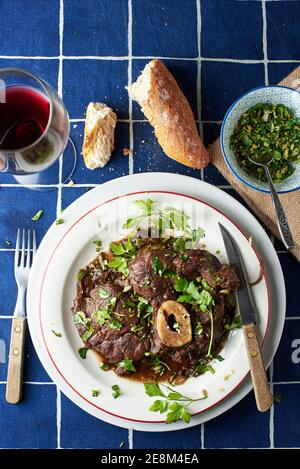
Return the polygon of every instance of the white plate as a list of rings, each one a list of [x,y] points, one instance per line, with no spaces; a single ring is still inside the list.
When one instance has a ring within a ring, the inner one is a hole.
[[[193,209],[198,217],[198,223],[205,228],[206,234],[205,242],[210,252],[221,250],[221,261],[226,262],[226,256],[217,223],[222,222],[233,234],[243,253],[250,279],[255,279],[259,271],[259,261],[247,238],[226,216],[203,201],[208,202],[220,210],[228,212],[227,207],[235,208],[235,221],[240,221],[241,217],[252,224],[251,234],[255,244],[259,239],[263,242],[266,259],[271,260],[272,274],[270,278],[267,264],[266,271],[271,291],[282,292],[281,297],[277,299],[277,327],[275,336],[271,336],[277,346],[283,323],[285,302],[283,278],[276,254],[265,232],[246,209],[225,193],[205,183],[188,177],[160,174],[135,175],[109,182],[87,193],[71,205],[64,213],[65,224],[51,227],[40,246],[32,271],[28,288],[28,318],[33,341],[42,362],[50,376],[61,388],[64,393],[83,409],[97,417],[120,426],[151,431],[170,430],[187,427],[181,422],[166,426],[156,414],[147,410],[153,399],[146,396],[142,384],[117,377],[113,372],[103,372],[99,368],[95,357],[91,352],[84,361],[78,356],[78,349],[82,343],[73,324],[70,308],[76,293],[75,286],[76,271],[94,258],[95,252],[92,241],[96,236],[103,240],[105,248],[112,239],[119,239],[123,235],[118,228],[113,234],[109,233],[111,227],[118,221],[125,222],[128,201],[149,197],[158,203],[180,207],[184,205],[185,211],[190,214]],[[207,373],[197,378],[190,379],[179,388],[181,392],[196,397],[205,388],[208,392],[208,398],[195,404],[191,409],[193,416],[190,426],[213,417],[232,405],[237,400],[237,393],[231,394],[245,378],[249,370],[241,330],[231,333],[222,353],[226,360],[214,364],[215,374]],[[269,303],[266,279],[252,289],[259,314],[258,328],[261,338],[265,336],[268,322]],[[117,401],[111,397],[111,384],[119,384],[124,393]],[[91,397],[91,389],[101,389],[99,397]],[[62,332],[62,337],[58,338],[52,333],[52,329]],[[239,392],[241,398],[249,389],[249,385]],[[268,364],[273,354],[272,350],[266,360]],[[189,197],[178,193],[186,193],[189,186]],[[202,201],[191,198],[191,189],[194,196]],[[133,191],[140,194],[125,195]]]

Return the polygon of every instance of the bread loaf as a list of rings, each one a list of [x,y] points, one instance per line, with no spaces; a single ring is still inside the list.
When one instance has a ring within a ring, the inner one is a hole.
[[[165,65],[159,60],[153,60],[148,63],[135,83],[128,87],[128,92],[132,99],[138,102],[141,107],[144,114],[154,128],[156,136],[165,153],[171,158],[187,166],[200,169],[206,167],[209,162],[208,153],[199,136],[192,111],[188,102],[174,78]]]
[[[111,154],[114,149],[114,133],[117,117],[111,108],[101,103],[96,103],[90,102],[87,108],[83,145],[82,150],[84,161],[87,168],[94,169],[104,166],[109,161]]]

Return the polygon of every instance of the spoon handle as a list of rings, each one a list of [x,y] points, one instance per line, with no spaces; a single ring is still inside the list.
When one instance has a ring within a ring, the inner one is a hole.
[[[269,185],[274,205],[276,211],[278,228],[282,239],[283,243],[288,250],[293,248],[294,244],[290,228],[282,206],[279,198],[275,188],[273,184],[269,169],[267,166],[264,166],[265,172]]]

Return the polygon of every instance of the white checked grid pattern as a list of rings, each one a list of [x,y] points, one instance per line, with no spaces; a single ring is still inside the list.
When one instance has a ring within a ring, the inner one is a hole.
[[[266,3],[277,0],[255,0],[261,2],[263,26],[262,45],[263,43],[263,59],[258,60],[225,58],[211,58],[201,56],[201,0],[195,0],[197,12],[197,40],[198,54],[195,58],[151,56],[132,56],[132,1],[128,0],[128,56],[63,56],[64,11],[64,0],[60,0],[59,15],[59,56],[12,56],[0,55],[0,59],[8,59],[59,60],[57,88],[59,95],[62,96],[63,88],[63,60],[99,60],[128,61],[128,85],[132,85],[132,60],[151,60],[155,58],[164,60],[177,60],[192,61],[197,63],[197,114],[198,118],[196,121],[199,127],[199,133],[203,138],[203,124],[221,124],[222,121],[206,120],[201,120],[201,65],[202,61],[220,62],[228,62],[248,64],[264,64],[264,75],[265,85],[269,85],[268,68],[268,63],[300,63],[300,60],[269,60],[267,54],[267,26]],[[38,385],[51,385],[56,386],[57,393],[56,404],[57,444],[57,449],[61,449],[60,435],[61,425],[61,392],[54,382],[50,382],[25,381],[25,384]],[[129,106],[128,119],[118,119],[118,122],[129,123],[129,148],[133,150],[134,141],[133,134],[133,123],[148,122],[146,119],[132,119],[132,99],[129,97]],[[62,155],[59,160],[59,183],[49,185],[58,189],[56,212],[57,217],[61,216],[62,203],[61,205],[62,189],[64,185],[62,182]],[[269,432],[270,448],[274,448],[274,410],[272,406],[270,413]],[[269,380],[271,391],[273,393],[273,386],[279,384],[300,384],[300,381],[295,381],[273,382],[273,363],[272,361],[269,370]],[[205,450],[205,424],[200,424],[200,433],[199,438],[201,443],[200,448]],[[128,429],[128,441],[129,449],[132,449],[134,444],[134,430]],[[134,170],[133,156],[129,156],[129,174],[133,174]],[[78,188],[83,187],[91,188],[97,186],[97,184],[75,184],[73,186]],[[83,117],[69,119],[71,123],[86,122]],[[16,184],[3,183],[0,187],[12,187],[16,189],[20,186]],[[300,316],[288,316],[285,321],[300,320]],[[216,185],[221,189],[230,189],[231,185]],[[14,248],[0,248],[0,251],[14,251]],[[0,319],[11,319],[12,316],[0,315]],[[284,254],[288,252],[277,249],[277,253]],[[201,170],[201,179],[204,180],[204,170]],[[271,234],[271,239],[274,245],[274,236]],[[0,384],[6,384],[6,381],[0,381]]]

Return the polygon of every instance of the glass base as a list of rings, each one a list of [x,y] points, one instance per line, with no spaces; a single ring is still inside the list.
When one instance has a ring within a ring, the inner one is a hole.
[[[72,139],[69,137],[67,146],[64,151],[65,156],[61,155],[54,164],[45,170],[38,173],[31,174],[25,175],[13,175],[14,179],[21,185],[31,190],[46,191],[56,190],[58,186],[57,181],[57,175],[62,174],[62,169],[63,161],[60,161],[64,158],[68,158],[68,162],[67,167],[70,168],[67,178],[64,173],[64,180],[61,181],[61,184],[63,184],[70,180],[73,174],[76,167],[77,159],[77,153],[75,145]],[[71,147],[68,152],[68,146]]]

